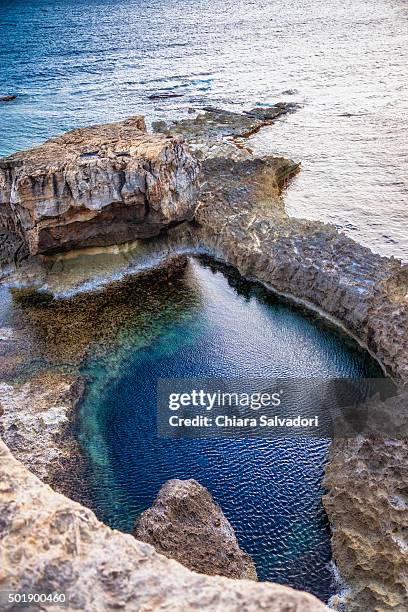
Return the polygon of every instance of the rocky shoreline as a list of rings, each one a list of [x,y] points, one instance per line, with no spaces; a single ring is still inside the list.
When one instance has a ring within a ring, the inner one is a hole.
[[[389,374],[404,381],[408,380],[408,268],[397,260],[380,257],[324,224],[294,219],[287,217],[280,195],[286,183],[299,169],[297,164],[283,158],[255,157],[245,138],[278,115],[292,109],[271,109],[267,118],[265,109],[255,109],[244,115],[209,108],[203,115],[170,124],[156,124],[159,140],[177,134],[176,141],[183,151],[183,159],[190,159],[183,143],[187,142],[199,162],[189,161],[192,190],[182,184],[183,193],[191,194],[167,221],[167,233],[150,240],[147,250],[150,254],[204,251],[236,267],[243,276],[260,281],[278,291],[324,312],[338,322],[368,348]],[[333,442],[325,479],[327,491],[324,501],[333,531],[333,556],[349,588],[345,604],[349,612],[406,610],[408,582],[406,576],[408,543],[406,538],[407,516],[403,467],[407,462],[408,447],[403,440],[395,444],[381,439],[370,444],[362,439]],[[41,287],[30,287],[29,276],[21,269],[8,281],[14,285],[15,300],[32,302],[33,296],[42,295],[44,299],[37,308],[43,318],[49,316],[55,306],[49,287],[47,267]],[[57,227],[60,222],[54,211],[57,221],[49,225],[46,213],[43,219],[27,222],[22,214],[18,214],[19,237],[33,255],[46,246],[52,254],[55,244],[55,233],[51,242],[41,238],[44,228]],[[10,415],[19,409],[12,398],[0,419],[5,440],[19,459],[43,477],[43,468],[10,433]],[[12,193],[3,186],[17,180],[11,169],[14,160],[3,163],[2,193]],[[33,479],[3,450],[7,458],[22,479]],[[26,209],[31,212],[42,198],[35,200],[30,195]],[[307,610],[306,603],[292,603],[292,610]],[[4,206],[10,215],[11,197],[7,196]],[[193,193],[195,180],[199,181],[197,200]],[[61,414],[53,412],[53,419],[62,422]],[[260,609],[253,599],[248,609]],[[12,206],[21,207],[20,195]],[[62,190],[57,185],[53,193],[55,207],[55,194]],[[81,139],[86,143],[86,131],[81,131]],[[107,527],[105,538],[127,536],[109,535]],[[96,243],[92,242],[80,242],[79,247]],[[14,391],[8,390],[10,397],[16,397]],[[17,182],[25,184],[21,174]],[[172,229],[174,218],[179,225]],[[45,486],[36,481],[35,487]]]

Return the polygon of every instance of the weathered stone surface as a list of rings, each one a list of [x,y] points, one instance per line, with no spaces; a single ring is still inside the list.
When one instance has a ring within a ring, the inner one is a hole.
[[[227,578],[205,576],[192,572],[177,562],[156,553],[152,546],[138,541],[131,536],[110,529],[98,521],[91,511],[50,489],[16,460],[0,440],[0,544],[1,548],[0,591],[9,590],[34,593],[64,592],[69,600],[69,605],[63,609],[96,612],[119,609],[131,612],[187,611],[213,612],[220,610],[228,612],[258,612],[263,609],[272,612],[322,612],[328,608],[312,596],[283,586],[246,580],[232,580]],[[41,610],[56,610],[51,604],[41,606]],[[0,609],[10,609],[2,600]]]
[[[380,257],[324,224],[287,218],[282,209],[267,196],[273,192],[270,186],[273,180],[268,162],[238,161],[204,163],[204,172],[208,179],[196,216],[200,229],[195,234],[200,242],[222,259],[236,266],[244,276],[260,280],[282,293],[288,294],[332,316],[369,348],[390,374],[408,381],[408,268],[398,261]],[[329,459],[325,484],[328,489],[324,502],[333,531],[333,557],[348,586],[346,610],[350,612],[387,611],[405,612],[408,608],[408,557],[408,507],[405,503],[407,484],[408,443],[403,439],[395,443],[386,439],[381,435],[375,443],[368,441],[334,441]]]
[[[289,218],[279,198],[282,187],[293,172],[287,160],[258,159],[228,155],[222,160],[222,149],[217,145],[212,149],[207,146],[203,164],[204,181],[196,217],[199,227],[191,230],[190,239],[195,245],[202,245],[218,257],[236,266],[244,276],[260,280],[273,288],[331,316],[373,353],[388,373],[404,381],[408,381],[408,267],[397,260],[381,257],[325,224]],[[389,441],[380,432],[377,440],[334,440],[330,454],[325,484],[328,489],[324,502],[333,531],[333,557],[347,584],[346,609],[351,612],[390,611],[405,612],[408,608],[406,595],[408,591],[407,554],[408,549],[406,492],[408,443],[404,440]],[[183,126],[179,124],[179,131],[188,135],[195,129],[195,121],[189,127],[187,119]],[[198,129],[194,137],[199,141]]]
[[[162,486],[152,507],[142,513],[135,526],[134,536],[139,540],[153,545],[157,552],[178,561],[193,571],[209,575],[218,575],[235,578],[257,579],[255,566],[250,556],[241,550],[232,527],[220,508],[214,501],[208,490],[196,481],[192,480],[170,480]]]
[[[213,107],[206,107],[192,118],[168,122],[160,121],[153,123],[153,129],[157,132],[163,133],[167,135],[180,134],[186,139],[195,155],[202,159],[218,157],[224,157],[237,160],[247,158],[252,155],[252,151],[247,142],[248,137],[258,132],[261,128],[271,124],[279,117],[293,111],[297,108],[296,104],[282,102],[268,107],[257,107],[245,112],[235,112]]]
[[[0,381],[0,435],[16,458],[23,462],[30,470],[45,482],[52,484],[55,488],[59,488],[58,476],[70,467],[71,463],[80,461],[80,452],[74,437],[69,434],[76,406],[83,392],[83,381],[77,377],[69,376],[56,372],[44,372],[32,377],[27,383],[11,385]],[[69,480],[69,476],[63,483],[66,492]]]
[[[333,527],[332,545],[334,557],[349,590],[345,595],[342,602],[348,612],[385,611],[405,612],[408,608],[407,570],[408,566],[408,447],[406,439],[394,440],[358,438],[354,439],[336,440],[332,445],[326,470],[324,484],[328,491],[324,498],[324,504]]]
[[[278,158],[263,158],[235,161],[228,159],[207,159],[203,164],[204,185],[201,191],[196,217],[199,229],[194,231],[191,239],[202,244],[219,257],[237,267],[244,276],[262,281],[276,290],[301,300],[333,317],[367,346],[389,372],[400,378],[408,379],[408,267],[397,260],[379,256],[323,223],[295,219],[287,216],[279,196],[288,179],[297,171],[297,166],[287,160]]]
[[[12,215],[14,224],[26,242],[31,254],[42,254],[95,245],[108,245],[158,235],[163,228],[192,217],[195,209],[194,187],[198,172],[198,165],[181,138],[146,134],[143,117],[136,116],[123,122],[75,130],[51,140],[36,148],[0,160],[0,216]]]
[[[396,260],[380,257],[325,224],[288,218],[279,195],[287,180],[298,168],[288,160],[270,158],[256,159],[246,148],[237,150],[234,129],[228,127],[217,128],[215,114],[210,114],[208,127],[203,117],[175,125],[174,129],[196,144],[203,161],[203,184],[194,223],[170,232],[164,242],[154,241],[157,249],[201,248],[236,266],[243,275],[257,279],[333,317],[372,351],[389,373],[406,381],[408,377],[408,268]],[[405,504],[407,451],[405,441],[392,442],[380,439],[374,442],[360,440],[346,442],[334,441],[331,452],[332,460],[327,469],[325,505],[333,528],[333,546],[334,558],[349,587],[347,606],[351,612],[385,611],[406,612],[407,604],[403,594],[408,591],[407,557],[408,543],[406,527],[408,509]],[[224,607],[225,600],[217,598],[214,609]],[[252,601],[254,610],[265,602]],[[18,520],[21,507],[17,507],[14,517]],[[200,129],[205,143],[200,146]],[[193,597],[205,597],[202,590]],[[27,494],[32,494],[30,482]]]

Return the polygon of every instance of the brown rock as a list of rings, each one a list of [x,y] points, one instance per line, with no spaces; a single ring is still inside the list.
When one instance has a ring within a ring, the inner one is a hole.
[[[214,159],[221,151],[207,146],[203,164],[204,181],[196,216],[198,228],[191,232],[190,239],[221,259],[234,265],[244,276],[256,279],[284,294],[331,317],[370,349],[389,374],[406,382],[408,377],[408,266],[395,259],[378,256],[326,224],[290,218],[286,215],[279,193],[292,172],[289,161],[271,158],[257,159],[238,159],[228,154],[225,159]],[[333,531],[333,558],[348,588],[346,599],[346,612],[390,611],[405,612],[408,608],[408,508],[407,477],[408,445],[405,439],[391,440],[381,430],[377,440],[358,439],[334,441],[326,470],[325,486],[328,490],[324,503]],[[198,121],[192,119],[190,127],[185,120],[179,132],[195,130],[195,138],[200,141]],[[204,139],[209,131],[204,128]]]
[[[17,457],[35,474],[46,482],[65,492],[73,488],[68,484],[75,473],[79,481],[80,449],[70,430],[77,404],[83,394],[84,382],[78,377],[70,376],[57,372],[48,371],[37,374],[24,384],[10,384],[0,381],[0,436]],[[68,469],[68,478],[61,482],[60,475]]]
[[[206,250],[237,267],[244,276],[255,278],[313,308],[324,311],[365,344],[391,374],[406,381],[408,377],[408,268],[395,259],[382,258],[325,224],[288,218],[279,196],[284,184],[297,169],[289,160],[271,158],[255,159],[244,149],[238,156],[236,145],[224,139],[242,137],[246,130],[240,117],[221,116],[220,125],[215,124],[217,112],[208,115],[174,124],[167,129],[185,134],[204,159],[203,172],[204,183],[194,225],[186,226],[184,235],[174,248],[189,243],[193,248],[205,246]],[[334,442],[326,472],[325,506],[332,526],[334,559],[349,588],[347,609],[354,612],[382,611],[404,612],[408,609],[407,540],[407,442],[382,439],[370,441],[361,439]],[[174,589],[181,574],[169,571],[173,563],[156,554],[154,565],[156,588],[151,585],[151,572],[146,579],[146,599],[153,609],[160,609],[161,604],[151,604],[153,595],[174,609],[279,610],[312,610],[310,600],[281,597],[272,585],[259,585],[243,581],[232,583],[226,579],[197,576],[188,572],[189,579],[183,579],[182,599],[174,598]],[[130,540],[117,533],[118,546],[114,545],[112,532],[102,531],[109,542],[108,552],[100,546],[100,532],[93,523],[85,553],[95,559],[105,558],[111,576],[119,567],[131,574],[130,581],[143,578],[134,569],[135,558],[124,560]],[[0,457],[0,484],[7,473],[12,474],[12,485],[32,498],[29,526],[41,518],[44,489],[27,478],[29,473],[11,459]],[[74,584],[84,598],[95,593],[101,607],[106,603],[107,594],[101,595],[98,582],[86,582],[90,559],[81,557],[81,563],[74,571]],[[49,523],[41,524],[39,530],[29,534],[13,531],[13,538],[6,538],[10,559],[15,545],[25,550],[27,539],[32,547],[38,541],[49,542]],[[6,562],[6,576],[15,571],[16,584],[51,578],[46,565],[50,558],[44,555],[43,564],[35,567],[35,572]],[[9,510],[15,521],[21,521],[22,504]],[[48,492],[46,509],[56,499],[54,493]],[[0,517],[7,517],[8,507],[2,508],[0,495]],[[66,562],[69,571],[74,563],[70,557]],[[110,583],[120,590],[121,586],[112,579]],[[133,540],[133,548],[142,545]],[[38,561],[34,550],[33,565]],[[52,546],[60,546],[58,539]]]
[[[141,514],[137,522],[134,533],[136,538],[153,545],[158,552],[170,558],[175,559],[193,571],[209,575],[218,575],[235,578],[257,579],[255,566],[250,556],[240,549],[233,529],[221,509],[214,501],[207,489],[194,480],[180,480],[174,479],[167,482],[162,486],[152,507]]]
[[[336,439],[331,448],[325,473],[324,485],[328,491],[323,500],[325,508],[333,526],[332,546],[334,558],[349,589],[345,596],[346,612],[386,611],[405,612],[408,608],[408,582],[407,578],[408,556],[408,482],[407,478],[408,446],[406,440],[366,439],[360,437],[356,439]]]
[[[164,228],[193,217],[195,207],[195,184],[198,172],[198,164],[190,154],[182,138],[146,134],[143,117],[136,116],[123,122],[75,130],[51,140],[36,148],[0,160],[0,216],[12,215],[13,223],[24,238],[32,255],[56,252],[94,245],[103,246],[158,235]]]
[[[18,97],[15,95],[8,95],[0,97],[0,102],[8,102],[13,101]]]
[[[62,609],[95,612],[121,609],[127,612],[142,611],[213,612],[220,610],[227,612],[258,612],[263,609],[272,612],[323,612],[329,609],[312,595],[279,585],[195,574],[177,562],[156,553],[153,547],[128,535],[112,530],[98,521],[91,511],[54,491],[42,482],[17,461],[0,440],[0,545],[1,553],[0,576],[0,609],[8,609],[4,591],[31,593],[64,593],[69,603]],[[56,610],[54,603],[41,604],[41,610]]]

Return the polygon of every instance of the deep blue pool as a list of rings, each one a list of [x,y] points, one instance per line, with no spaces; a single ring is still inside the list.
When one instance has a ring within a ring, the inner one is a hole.
[[[184,275],[160,286],[160,301],[146,295],[146,307],[120,330],[116,345],[87,363],[84,372],[91,380],[80,414],[77,432],[88,461],[88,482],[93,505],[99,517],[115,528],[131,532],[137,516],[152,503],[161,485],[169,478],[194,478],[208,488],[235,528],[240,544],[254,559],[260,579],[273,581],[308,590],[326,601],[333,591],[329,527],[321,503],[321,480],[329,441],[317,439],[158,439],[156,432],[156,382],[161,377],[359,377],[382,376],[377,366],[363,351],[332,329],[279,300],[257,285],[246,282],[233,270],[192,259]]]

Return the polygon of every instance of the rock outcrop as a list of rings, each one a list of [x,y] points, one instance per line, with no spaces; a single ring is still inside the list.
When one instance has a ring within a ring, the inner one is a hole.
[[[264,282],[280,293],[288,294],[334,318],[370,350],[389,373],[408,380],[408,267],[397,260],[379,256],[324,223],[294,219],[287,216],[279,199],[280,191],[297,168],[287,160],[274,158],[234,161],[227,159],[207,160],[203,165],[204,186],[200,195],[200,202],[195,219],[200,228],[193,239],[199,241],[220,258],[238,268],[243,276]]]
[[[154,239],[152,249],[171,251],[201,249],[235,266],[244,276],[255,279],[332,318],[371,350],[389,374],[408,381],[408,267],[397,260],[380,257],[325,224],[288,218],[279,194],[299,167],[288,160],[270,157],[258,159],[239,140],[249,133],[246,129],[248,117],[222,116],[217,125],[218,111],[210,110],[197,118],[155,127],[166,137],[173,130],[188,141],[202,160],[202,184],[194,222],[169,231],[168,237]],[[346,608],[351,612],[406,612],[408,605],[404,594],[408,592],[407,557],[408,552],[406,486],[407,442],[380,439],[373,441],[360,439],[346,441],[335,440],[332,446],[325,484],[328,490],[324,501],[333,531],[333,553],[340,572],[347,582]],[[12,477],[0,492],[0,505],[5,499],[15,503],[0,509],[3,531],[7,536],[8,556],[15,546],[20,551],[25,539],[34,542],[28,535],[8,528],[28,512],[33,525],[44,519],[38,541],[47,542],[55,535],[53,546],[71,548],[72,554],[61,563],[68,571],[55,571],[44,551],[41,570],[8,568],[2,575],[14,575],[13,581],[50,580],[60,576],[73,591],[77,581],[85,603],[88,591],[95,592],[100,610],[109,601],[113,588],[122,596],[126,585],[142,580],[139,568],[149,567],[150,560],[133,561],[139,569],[131,569],[130,558],[142,545],[133,539],[129,555],[129,539],[95,524],[86,510],[78,506],[75,511],[86,517],[97,535],[92,537],[79,519],[72,519],[75,529],[84,534],[86,556],[74,559],[72,543],[50,531],[51,514],[43,514],[39,491],[44,495],[43,486],[7,455],[6,465]],[[169,582],[156,580],[154,590],[150,590],[151,573],[147,572],[146,601],[148,606],[156,596],[156,609],[166,605],[181,609],[270,609],[307,610],[310,603],[272,599],[273,587],[244,582],[237,585],[220,578],[197,577],[178,565],[176,574],[169,571],[173,563],[157,554],[153,572],[169,573]],[[18,482],[23,482],[30,500],[28,509],[13,501],[14,471]],[[105,596],[101,594],[98,564],[92,571],[88,562],[91,557],[107,564]],[[183,599],[176,600],[174,588],[179,589],[178,572],[183,572]],[[46,505],[56,503],[56,494],[47,490]],[[72,503],[65,499],[62,506],[71,517]],[[103,552],[100,537],[107,543],[107,552]],[[79,246],[84,244],[83,236],[78,232]],[[112,577],[118,565],[117,580]]]
[[[289,218],[279,197],[286,182],[297,169],[287,161],[271,158],[256,159],[250,153],[235,157],[217,145],[213,151],[206,146],[202,168],[204,180],[195,220],[198,227],[191,228],[189,240],[236,267],[246,277],[259,280],[271,288],[331,317],[370,350],[389,374],[406,382],[408,378],[408,266],[395,259],[389,259],[375,254],[326,224]],[[408,538],[407,534],[408,516],[406,473],[408,446],[406,440],[389,440],[380,432],[377,440],[367,439],[333,440],[326,471],[324,504],[333,530],[333,557],[348,588],[343,604],[348,612],[405,612],[408,608]],[[185,120],[179,131],[186,130],[186,137],[196,130],[196,122]]]
[[[272,106],[259,107],[243,112],[235,112],[213,107],[204,107],[201,112],[190,118],[168,122],[160,121],[153,123],[153,129],[157,132],[170,136],[176,134],[182,135],[189,144],[195,155],[200,159],[220,157],[227,157],[235,160],[245,158],[251,150],[248,144],[248,138],[256,133],[262,128],[272,124],[278,118],[297,109],[297,104],[280,102]]]
[[[152,507],[143,512],[135,526],[134,535],[137,539],[153,545],[157,552],[178,561],[191,570],[208,575],[217,575],[235,578],[257,579],[255,566],[250,556],[240,549],[233,528],[206,488],[192,480],[170,480],[162,486]]]
[[[325,474],[324,485],[328,491],[324,498],[324,504],[333,527],[332,545],[334,558],[349,589],[342,600],[347,612],[387,611],[404,612],[408,609],[408,581],[407,577],[408,559],[408,466],[408,445],[406,439],[369,439],[361,437],[350,439],[336,440],[331,448]]]
[[[18,459],[43,481],[50,484],[58,490],[60,485],[60,474],[66,472],[68,477],[63,481],[64,493],[68,490],[69,476],[72,470],[72,477],[77,475],[80,458],[80,450],[74,437],[69,432],[74,416],[75,408],[83,393],[83,381],[78,377],[70,376],[57,372],[43,372],[34,376],[26,383],[12,385],[0,381],[0,435],[14,455]],[[78,483],[76,478],[75,487],[78,491]],[[69,468],[75,466],[75,471]]]
[[[169,226],[193,217],[195,206],[194,190],[198,172],[198,164],[189,152],[181,137],[146,134],[143,117],[136,116],[123,122],[75,130],[49,141],[38,147],[0,160],[0,218],[12,215],[15,228],[24,239],[31,254],[47,254],[86,246],[115,244],[156,235]]]
[[[328,609],[315,597],[280,585],[206,576],[192,572],[177,562],[156,553],[153,547],[132,537],[111,529],[99,522],[91,511],[54,491],[31,473],[11,455],[4,444],[0,440],[0,530],[1,552],[0,577],[0,610],[11,610],[13,606],[8,605],[5,591],[32,593],[64,593],[68,602],[64,610],[95,612],[121,609],[127,612],[146,611],[157,612],[169,610],[211,612],[219,610],[227,612],[257,612],[264,609],[270,612],[323,612]],[[56,610],[52,604],[43,604],[41,610]]]

